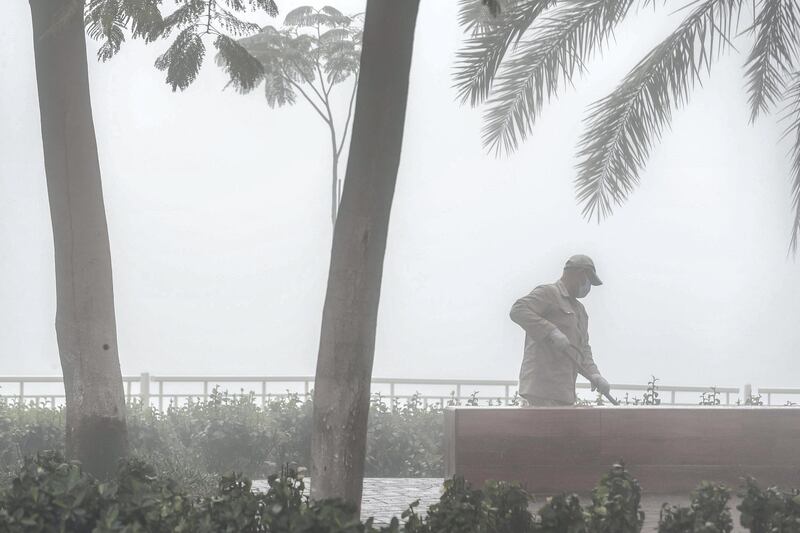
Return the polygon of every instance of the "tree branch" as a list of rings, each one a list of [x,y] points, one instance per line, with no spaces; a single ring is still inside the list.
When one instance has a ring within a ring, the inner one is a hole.
[[[296,88],[326,123],[329,123],[329,120],[322,111],[302,88],[301,86],[289,77],[281,65],[281,70],[283,78]]]
[[[341,153],[344,146],[345,140],[348,134],[348,130],[350,122],[352,115],[353,106],[358,86],[358,74],[355,74],[355,78],[354,85],[350,100],[348,111],[347,119],[345,123],[342,135],[340,144],[337,150],[337,158]]]

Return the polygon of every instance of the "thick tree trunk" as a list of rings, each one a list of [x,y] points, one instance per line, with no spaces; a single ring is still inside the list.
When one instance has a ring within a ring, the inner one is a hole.
[[[30,0],[33,26],[35,58],[46,177],[54,239],[57,302],[56,329],[66,395],[66,447],[68,456],[80,460],[87,471],[99,477],[106,477],[115,471],[118,459],[127,455],[127,437],[124,394],[117,348],[110,251],[90,98],[83,18],[82,1],[62,0]]]
[[[352,138],[341,204],[335,227],[315,381],[312,448],[312,494],[315,499],[339,497],[360,507],[364,469],[371,375],[373,364],[377,316],[388,225],[401,152],[414,33],[419,0],[368,0],[367,5],[360,75]]]

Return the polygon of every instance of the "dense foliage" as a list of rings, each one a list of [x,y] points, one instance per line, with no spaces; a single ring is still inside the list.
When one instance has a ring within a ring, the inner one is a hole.
[[[458,478],[445,481],[441,499],[423,513],[418,511],[418,502],[411,503],[407,511],[387,524],[377,526],[371,518],[363,522],[356,517],[355,509],[337,500],[309,501],[303,477],[288,467],[270,477],[267,491],[253,491],[250,480],[240,474],[221,475],[212,494],[199,496],[144,461],[135,458],[122,463],[116,477],[104,483],[81,471],[79,463],[66,462],[59,452],[48,451],[26,458],[11,483],[0,491],[0,532],[18,533],[92,532],[96,533],[249,532],[366,533],[599,533],[607,531],[630,533],[642,531],[643,514],[639,506],[639,486],[622,465],[614,465],[593,490],[591,504],[584,508],[576,494],[561,494],[548,498],[536,512],[531,512],[533,498],[521,486],[504,482],[488,482],[481,490]],[[729,533],[733,527],[728,505],[729,491],[723,486],[703,482],[692,494],[690,507],[663,507],[658,528],[661,533]],[[776,488],[763,489],[749,479],[742,491],[741,524],[754,533],[800,531],[800,503],[797,491],[784,492]]]
[[[196,401],[161,412],[136,403],[129,406],[127,419],[130,444],[134,455],[145,459],[163,472],[198,491],[213,486],[213,477],[237,470],[254,479],[263,479],[279,471],[281,465],[289,465],[302,471],[310,465],[311,419],[312,403],[294,395],[273,399],[262,406],[251,394],[233,395],[214,390],[206,401]],[[443,473],[443,421],[441,406],[424,406],[416,396],[392,409],[376,394],[371,405],[366,473],[369,477],[441,477]],[[7,481],[22,463],[23,458],[43,449],[64,452],[64,414],[62,410],[28,405],[10,405],[0,400],[0,482]]]
[[[703,482],[691,495],[691,502],[688,507],[663,505],[660,516],[659,533],[730,533],[734,527],[728,504],[730,493],[726,486]]]

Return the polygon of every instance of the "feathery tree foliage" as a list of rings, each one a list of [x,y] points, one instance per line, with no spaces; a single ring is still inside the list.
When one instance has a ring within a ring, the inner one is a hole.
[[[363,21],[361,16],[346,16],[332,6],[325,6],[318,10],[310,6],[302,6],[287,13],[281,30],[267,25],[259,33],[239,40],[240,44],[263,65],[264,90],[268,105],[273,108],[294,104],[298,93],[308,102],[329,128],[332,156],[331,220],[335,222],[341,194],[341,181],[339,177],[339,163],[351,120],[358,81]],[[347,115],[341,130],[338,134],[333,110],[336,106],[331,97],[334,87],[343,83],[351,77],[355,78],[350,94]]]
[[[797,0],[756,0],[752,5],[741,0],[687,0],[682,9],[687,13],[676,29],[652,50],[632,69],[609,95],[591,105],[587,127],[578,144],[579,166],[575,181],[577,197],[585,217],[603,219],[636,188],[652,148],[672,122],[672,112],[685,106],[692,90],[707,76],[714,61],[734,47],[734,41],[750,35],[755,37],[744,67],[752,121],[781,107],[788,124],[785,134],[793,139],[791,189],[794,217],[789,248],[795,254],[800,243],[800,73],[797,68],[800,45],[800,6]],[[469,35],[457,58],[455,85],[460,100],[473,106],[486,105],[483,143],[493,153],[510,153],[529,135],[545,103],[555,98],[559,90],[584,72],[586,63],[609,43],[615,29],[635,8],[656,3],[650,0],[461,0],[460,22]]]
[[[166,72],[166,82],[175,90],[184,90],[196,79],[203,62],[206,51],[205,37],[213,38],[213,45],[217,50],[217,62],[231,78],[231,83],[239,89],[245,91],[253,89],[264,76],[264,70],[260,62],[235,40],[260,31],[260,25],[241,18],[240,13],[259,12],[274,17],[279,13],[275,0],[177,0],[178,7],[169,15],[163,16],[161,8],[162,0],[86,0],[84,17],[88,35],[103,43],[98,52],[98,59],[105,61],[113,57],[120,49],[128,34],[134,39],[140,38],[149,43],[175,35],[169,47],[155,62],[156,68]],[[80,7],[81,0],[72,0]]]

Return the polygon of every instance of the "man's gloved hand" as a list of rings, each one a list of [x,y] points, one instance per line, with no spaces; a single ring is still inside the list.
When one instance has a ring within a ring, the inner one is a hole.
[[[566,335],[560,330],[557,328],[551,331],[547,338],[553,347],[558,351],[566,351],[570,346],[570,342]]]
[[[591,379],[592,391],[598,390],[601,394],[609,394],[611,389],[609,383],[602,375],[598,374],[592,374]]]

